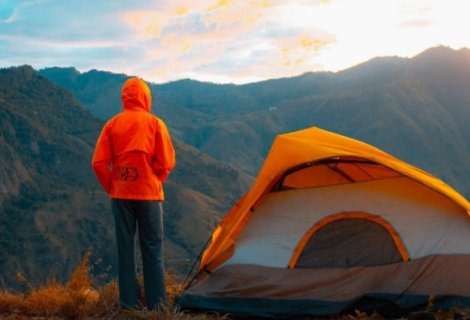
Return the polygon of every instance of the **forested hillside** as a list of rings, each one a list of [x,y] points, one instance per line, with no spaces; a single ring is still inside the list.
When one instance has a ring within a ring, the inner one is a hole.
[[[428,50],[410,59],[391,57],[376,58],[350,69],[336,73],[309,73],[293,78],[278,79],[243,85],[215,84],[184,80],[152,86],[155,104],[154,112],[165,119],[174,135],[183,141],[216,158],[228,162],[250,174],[255,176],[276,134],[316,126],[363,140],[436,175],[450,184],[470,198],[470,71],[470,49],[456,51],[446,47],[436,47]],[[72,90],[84,105],[96,116],[105,119],[120,111],[119,91],[125,76],[93,70],[82,74],[73,69],[53,68],[42,70],[41,74]]]
[[[91,115],[70,92],[41,76],[29,66],[0,69],[0,235],[0,247],[0,284],[9,287],[17,287],[21,284],[15,280],[17,273],[23,275],[30,283],[42,282],[53,276],[61,280],[68,278],[87,250],[92,249],[92,264],[96,274],[112,277],[116,273],[113,223],[108,199],[99,186],[91,169],[91,158],[95,142],[104,122]],[[164,204],[166,219],[166,255],[169,268],[185,273],[192,259],[198,254],[214,226],[222,215],[247,188],[252,178],[229,165],[213,159],[196,149],[174,139],[177,155],[177,167],[170,176],[166,185],[166,200]]]

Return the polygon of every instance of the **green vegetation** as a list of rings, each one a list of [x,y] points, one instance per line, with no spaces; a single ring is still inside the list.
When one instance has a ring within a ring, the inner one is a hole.
[[[13,280],[16,272],[24,274],[32,284],[39,284],[52,276],[63,282],[69,277],[85,251],[92,249],[101,255],[91,260],[92,272],[104,282],[115,275],[116,264],[113,222],[108,197],[101,189],[91,169],[91,159],[94,145],[103,124],[78,102],[71,93],[41,76],[29,66],[0,69],[0,246],[1,286],[18,290],[23,289]],[[174,143],[177,151],[177,166],[166,183],[164,208],[166,216],[166,258],[169,268],[185,274],[195,257],[200,251],[221,216],[246,189],[251,178],[228,164],[215,160],[201,152],[175,139]]]

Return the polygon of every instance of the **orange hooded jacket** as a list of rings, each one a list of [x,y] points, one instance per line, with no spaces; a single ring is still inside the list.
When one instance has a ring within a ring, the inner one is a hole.
[[[175,164],[175,153],[168,130],[163,121],[150,113],[151,107],[151,95],[150,90],[143,80],[136,78],[132,78],[126,81],[122,89],[122,99],[124,111],[112,118],[105,124],[97,141],[92,162],[92,166],[99,181],[111,198],[143,200],[164,200],[163,183]]]

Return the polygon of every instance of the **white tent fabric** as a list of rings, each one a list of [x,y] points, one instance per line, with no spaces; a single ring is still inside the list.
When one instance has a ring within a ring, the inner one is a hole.
[[[434,254],[470,254],[470,246],[460,239],[470,239],[470,219],[465,211],[448,198],[406,177],[401,177],[353,184],[346,184],[310,189],[303,189],[270,193],[253,212],[251,218],[237,239],[234,254],[224,265],[242,264],[246,263],[272,267],[286,267],[298,242],[311,226],[327,215],[348,211],[359,211],[378,215],[389,222],[400,235],[412,259]],[[454,219],[448,218],[454,215]]]

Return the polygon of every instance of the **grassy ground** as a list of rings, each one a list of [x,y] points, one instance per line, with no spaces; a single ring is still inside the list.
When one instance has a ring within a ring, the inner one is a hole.
[[[90,255],[86,255],[71,276],[68,282],[64,284],[54,281],[50,281],[40,287],[34,288],[30,286],[28,292],[24,294],[4,290],[0,292],[0,319],[118,319],[122,318],[143,319],[158,319],[167,320],[171,319],[182,320],[208,320],[224,318],[217,315],[204,314],[194,315],[178,311],[173,306],[176,294],[180,291],[181,287],[172,277],[167,276],[167,291],[170,303],[160,312],[149,312],[144,309],[123,315],[119,313],[118,290],[115,280],[103,286],[96,287],[90,275],[88,260]],[[17,280],[28,286],[26,279],[19,274]]]
[[[90,275],[88,260],[90,255],[86,255],[74,272],[67,283],[62,284],[55,281],[50,281],[41,287],[34,288],[30,286],[26,294],[6,291],[0,291],[0,319],[14,320],[12,319],[50,319],[54,320],[71,319],[132,319],[161,320],[203,320],[230,319],[229,315],[205,314],[192,314],[179,311],[174,308],[174,301],[182,286],[176,282],[173,277],[167,276],[167,290],[169,303],[161,312],[151,312],[144,310],[123,314],[119,312],[118,293],[117,283],[113,281],[103,286],[96,287]],[[419,320],[442,320],[446,319],[470,320],[470,310],[450,310],[431,313],[417,313],[410,315],[408,319]],[[353,315],[346,315],[334,318],[336,320],[380,320],[385,319],[377,314],[368,315],[358,311]],[[17,280],[27,285],[27,281],[19,275]]]

